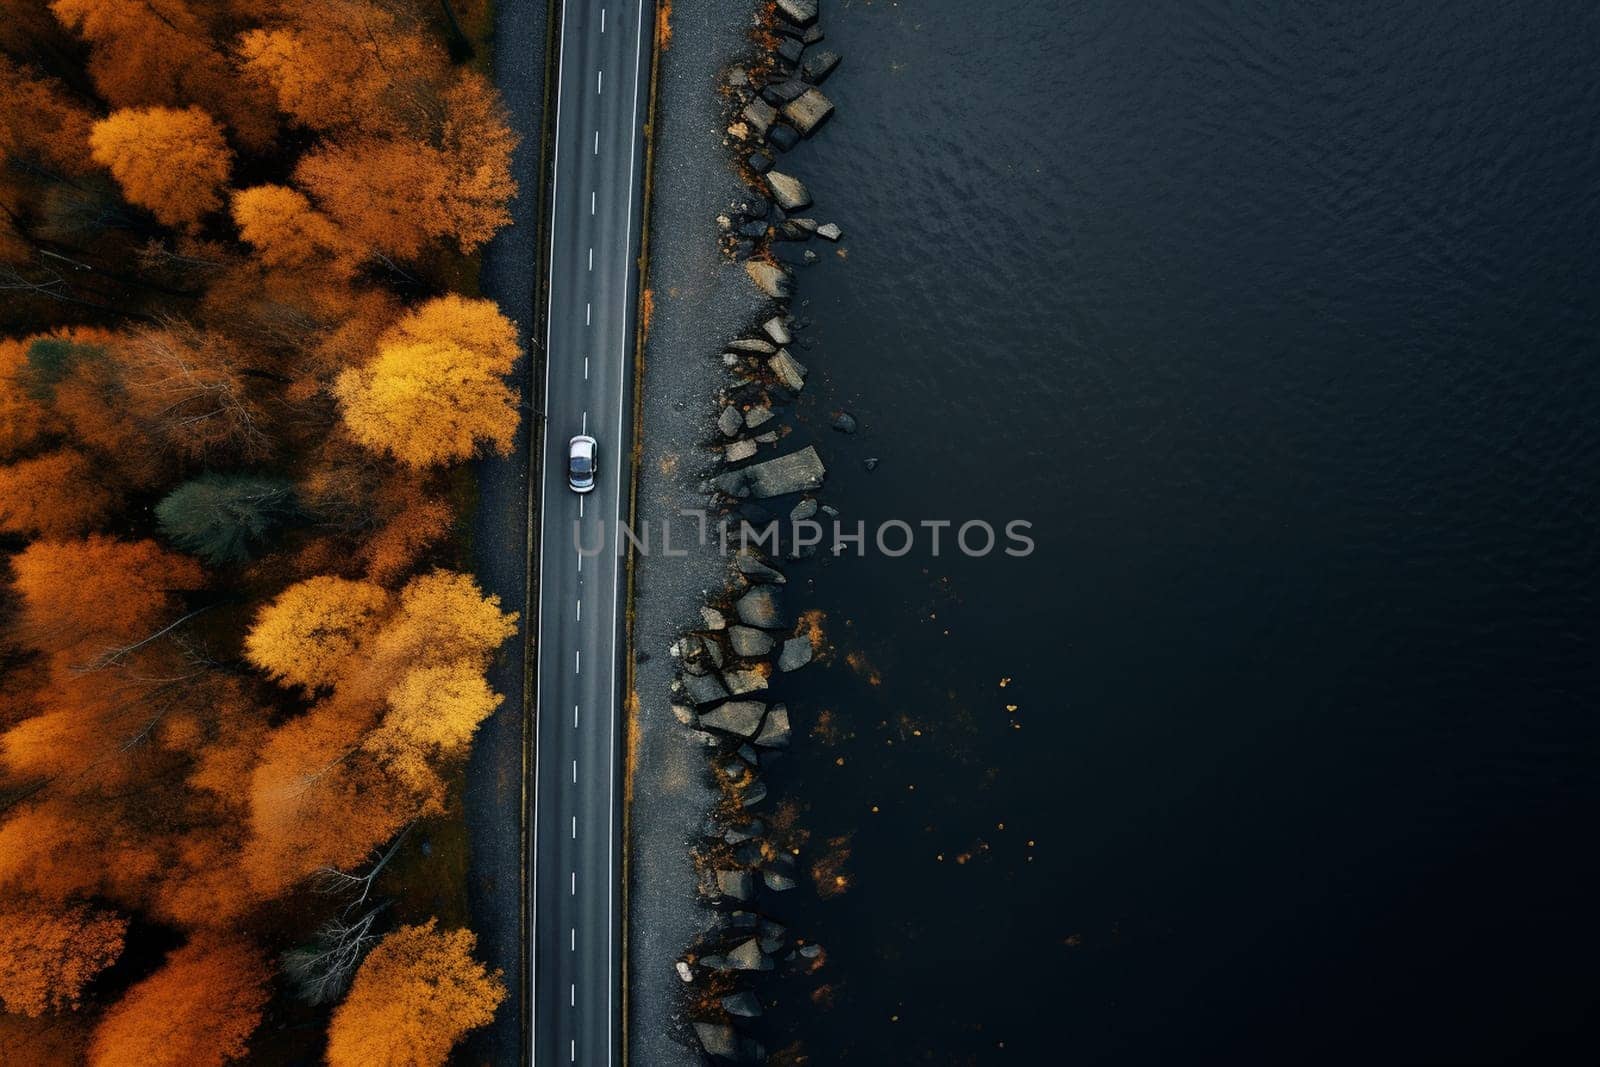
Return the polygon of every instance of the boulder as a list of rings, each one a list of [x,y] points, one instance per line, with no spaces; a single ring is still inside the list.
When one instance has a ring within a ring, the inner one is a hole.
[[[694,710],[686,705],[675,703],[671,705],[671,713],[678,722],[686,726],[694,726],[698,722]]]
[[[726,347],[731,350],[764,355],[771,355],[776,351],[776,347],[767,341],[754,338],[735,339],[728,343]]]
[[[767,235],[768,225],[765,221],[757,219],[749,221],[739,226],[736,232],[742,237],[757,240]]]
[[[779,434],[775,431],[768,431],[758,435],[754,438],[758,443],[767,444],[775,444],[779,439]]]
[[[733,695],[738,696],[767,689],[768,680],[765,674],[755,670],[731,670],[723,673],[722,678],[724,683]],[[708,725],[706,717],[702,715],[701,726]]]
[[[728,1024],[696,1021],[693,1025],[697,1038],[706,1054],[713,1057],[728,1060],[735,1060],[739,1054],[739,1041],[733,1027]]]
[[[826,470],[813,445],[801,450],[717,476],[713,481],[717,489],[736,497],[752,495],[758,498],[766,498],[816,489],[822,485]]]
[[[741,807],[750,808],[764,800],[769,793],[765,782],[759,780],[744,790],[741,800]]]
[[[727,624],[726,618],[720,610],[708,606],[704,606],[699,609],[705,628],[712,630],[721,630],[726,628]]]
[[[724,841],[730,845],[738,845],[758,838],[764,830],[764,825],[761,820],[755,819],[744,825],[731,827],[722,835]]]
[[[815,219],[808,217],[796,217],[785,221],[785,229],[790,228],[802,232],[808,236],[818,230],[818,224]]]
[[[686,961],[680,960],[675,963],[675,969],[680,980],[685,983],[691,983],[694,977],[693,972],[689,965]]]
[[[791,37],[785,37],[780,43],[777,49],[777,55],[790,64],[799,64],[805,45],[801,40]]]
[[[763,562],[757,555],[750,551],[741,551],[735,558],[735,566],[739,573],[755,581],[779,584],[786,584],[787,578],[781,572]]]
[[[836,52],[824,50],[806,56],[802,65],[802,72],[805,79],[815,84],[821,84],[839,64],[841,58]]]
[[[723,408],[718,418],[717,423],[719,429],[727,438],[736,436],[743,425],[743,414],[735,407],[730,405]]]
[[[840,411],[832,421],[832,428],[836,431],[848,434],[856,432],[858,426],[857,421],[849,412]]]
[[[761,152],[752,152],[747,157],[746,161],[752,170],[759,174],[768,171],[774,164],[773,158],[765,153]]]
[[[803,389],[808,369],[792,356],[786,348],[781,348],[768,362],[768,367],[785,387],[797,393]]]
[[[752,992],[743,991],[722,998],[721,1005],[729,1014],[746,1018],[754,1018],[762,1015],[762,1008],[759,1001]]]
[[[812,943],[805,945],[799,948],[798,953],[801,957],[808,959],[818,959],[822,954],[823,950],[821,945]]]
[[[689,699],[697,706],[708,705],[727,698],[729,694],[720,679],[714,673],[704,675],[686,675],[683,680]]]
[[[771,104],[758,97],[752,99],[743,110],[742,117],[749,125],[759,133],[765,135],[768,131],[777,116],[777,111]]]
[[[759,733],[755,738],[755,744],[769,748],[787,748],[791,739],[791,730],[789,716],[786,705],[780,703],[771,707]]]
[[[801,136],[795,129],[782,123],[774,123],[766,134],[768,142],[781,151],[788,151],[792,149],[799,143]]]
[[[815,498],[807,497],[799,501],[791,510],[789,516],[791,522],[797,522],[811,518],[819,512],[818,503]]]
[[[754,737],[759,731],[766,708],[765,704],[755,701],[731,700],[700,716],[701,728],[712,729],[746,738]]]
[[[808,46],[819,42],[823,40],[825,36],[820,26],[813,25],[806,28],[802,39]]]
[[[756,454],[758,446],[753,440],[732,441],[724,450],[724,460],[731,463],[743,461],[752,457]]]
[[[734,654],[744,657],[757,657],[767,655],[775,646],[775,639],[764,631],[743,625],[730,626],[728,633]]]
[[[745,263],[746,272],[758,289],[768,296],[775,299],[788,299],[793,295],[792,281],[786,271],[776,263],[760,260],[750,260]]]
[[[813,650],[809,638],[801,636],[789,639],[784,642],[778,661],[779,669],[785,672],[796,670],[812,662]]]
[[[725,954],[725,958],[731,969],[750,971],[763,971],[772,969],[773,965],[761,950],[759,938],[753,937],[744,941]]]
[[[842,229],[835,223],[830,222],[819,226],[816,231],[817,235],[831,241],[838,241],[842,236]]]
[[[762,323],[762,330],[775,345],[781,346],[789,343],[792,339],[792,335],[781,316],[774,316]]]
[[[724,870],[715,871],[715,878],[718,892],[721,896],[740,901],[749,901],[754,895],[755,889],[754,880],[751,872],[744,870]]]
[[[818,0],[777,0],[777,9],[785,18],[799,26],[808,26],[818,18]]]
[[[797,98],[785,104],[782,109],[785,119],[795,127],[802,136],[810,136],[817,126],[829,117],[834,109],[830,100],[817,88],[809,88]]]
[[[766,183],[772,192],[774,200],[787,211],[792,211],[802,209],[811,203],[810,195],[802,182],[793,176],[777,170],[771,170],[763,176]]]
[[[743,910],[737,910],[728,914],[727,921],[728,928],[732,930],[756,930],[760,923],[760,917],[755,913]],[[761,820],[753,820],[759,823]]]
[[[787,102],[795,99],[804,94],[809,87],[806,82],[798,78],[792,78],[774,84],[769,87],[780,102]]]
[[[797,884],[793,878],[786,874],[769,868],[762,872],[763,880],[768,889],[778,892],[786,891],[794,888]]]
[[[763,404],[754,406],[745,412],[745,423],[748,428],[754,429],[771,420],[774,416],[771,408]]]
[[[758,585],[749,590],[736,601],[735,610],[740,620],[747,625],[765,629],[781,628],[784,624],[780,595],[771,585]]]

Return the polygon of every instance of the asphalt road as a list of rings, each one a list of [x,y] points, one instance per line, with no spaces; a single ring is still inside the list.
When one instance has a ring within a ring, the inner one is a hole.
[[[532,864],[533,947],[529,957],[534,1065],[620,1062],[621,952],[621,641],[623,586],[615,550],[617,521],[628,499],[632,370],[643,163],[642,128],[647,102],[653,0],[563,0],[561,11],[550,252],[539,574],[536,734]],[[600,471],[596,490],[581,498],[566,485],[565,459],[570,436],[586,432],[598,441]],[[583,547],[592,550],[603,531],[605,551],[583,556],[575,529],[581,523]]]

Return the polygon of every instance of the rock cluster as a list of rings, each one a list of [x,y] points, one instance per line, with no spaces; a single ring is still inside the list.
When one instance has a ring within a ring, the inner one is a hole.
[[[718,999],[703,1001],[692,1026],[702,1048],[714,1060],[764,1062],[765,1050],[737,1027],[764,1014],[761,998],[747,987],[726,992],[728,978],[755,976],[789,963],[797,969],[813,968],[820,957],[817,946],[799,943],[764,909],[798,884],[798,850],[776,836],[759,814],[769,794],[763,773],[792,743],[791,709],[770,691],[784,675],[810,665],[818,651],[810,627],[790,617],[784,601],[788,577],[773,558],[751,546],[731,554],[728,587],[700,609],[698,624],[682,631],[669,651],[677,661],[672,710],[705,743],[714,776],[728,801],[706,829],[703,893],[724,910],[721,924],[700,949],[677,964],[678,977],[691,986],[705,973],[722,975]],[[724,345],[720,360],[731,376],[718,394],[708,445],[719,454],[720,469],[708,473],[703,484],[712,508],[759,526],[776,517],[760,503],[801,495],[797,502],[771,505],[795,523],[833,510],[815,499],[828,473],[816,446],[780,447],[790,428],[783,416],[805,388],[810,370],[795,353],[812,347],[807,319],[793,314],[794,264],[820,260],[809,244],[840,242],[841,226],[813,217],[813,196],[782,155],[826,126],[836,107],[820,87],[841,65],[840,55],[817,47],[823,39],[817,0],[775,0],[762,40],[773,42],[762,54],[728,73],[729,138],[746,168],[749,196],[717,217],[723,251],[742,263],[753,285],[778,305],[763,320]],[[833,426],[854,433],[855,418],[840,413]]]

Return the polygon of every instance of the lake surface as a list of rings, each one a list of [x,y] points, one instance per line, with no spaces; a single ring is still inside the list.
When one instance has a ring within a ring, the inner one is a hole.
[[[831,472],[825,498],[851,519],[1030,519],[1038,549],[1030,558],[844,558],[804,569],[792,607],[825,610],[834,656],[785,682],[799,734],[831,720],[771,773],[777,794],[805,797],[813,858],[846,841],[846,892],[784,901],[786,915],[829,950],[811,986],[777,984],[791,1001],[770,1014],[769,1046],[802,1040],[814,1063],[1589,1062],[1598,1040],[1595,822],[1600,810],[1600,668],[1596,616],[1600,274],[1600,8],[1588,3],[970,2],[824,3],[827,45],[846,57],[826,88],[840,110],[824,132],[788,158],[848,250],[801,274],[813,377],[802,405],[817,428],[840,406],[862,421],[855,438],[819,430]]]

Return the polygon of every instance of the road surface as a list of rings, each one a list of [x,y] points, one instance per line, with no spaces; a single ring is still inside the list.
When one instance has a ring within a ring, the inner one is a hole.
[[[563,0],[560,17],[551,220],[540,524],[535,781],[533,791],[531,1010],[534,1065],[620,1063],[621,959],[621,667],[622,584],[615,549],[617,520],[628,500],[632,370],[643,162],[642,121],[646,113],[653,0]],[[600,473],[596,490],[580,498],[566,486],[565,460],[569,438],[586,432],[599,442]],[[582,556],[574,525],[582,523],[582,544],[591,550],[604,530],[605,551]]]

